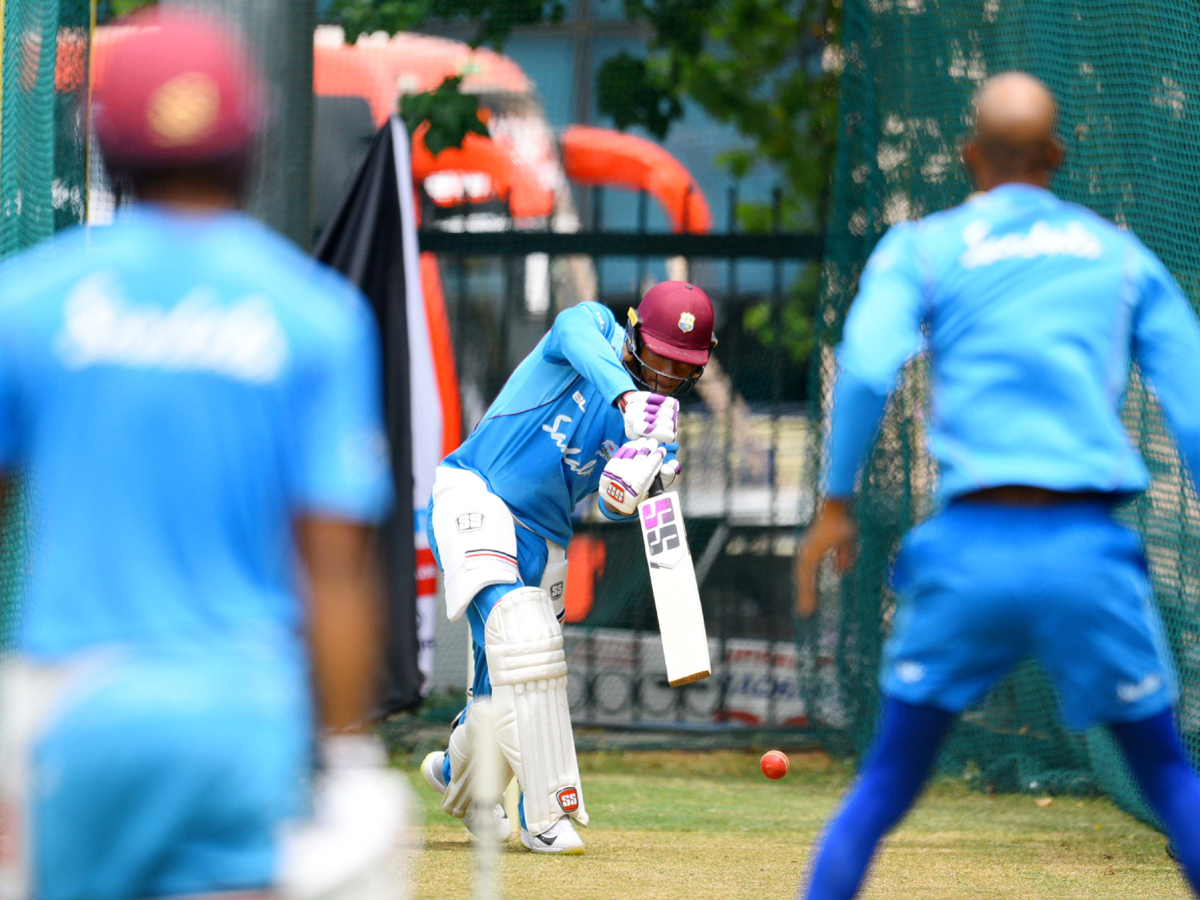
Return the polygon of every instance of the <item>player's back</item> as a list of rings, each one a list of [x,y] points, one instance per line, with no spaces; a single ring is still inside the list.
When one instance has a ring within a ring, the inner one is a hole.
[[[940,495],[945,499],[990,486],[1024,484],[1066,491],[1132,492],[1144,489],[1148,476],[1120,421],[1119,410],[1130,372],[1132,322],[1140,288],[1138,280],[1152,257],[1131,237],[1083,208],[1060,201],[1047,191],[1025,185],[1007,185],[890,235],[873,266],[908,268],[908,282],[915,285],[931,365],[931,448],[940,465]]]
[[[185,217],[143,209],[109,228],[72,232],[7,267],[0,282],[0,402],[9,406],[0,422],[0,459],[27,474],[31,539],[20,647],[35,658],[58,658],[84,648],[110,643],[194,646],[246,640],[293,643],[302,625],[292,518],[311,478],[307,436],[320,425],[314,394],[324,389],[321,371],[358,344],[369,311],[351,288],[244,215]],[[378,447],[344,448],[361,454],[368,472]]]

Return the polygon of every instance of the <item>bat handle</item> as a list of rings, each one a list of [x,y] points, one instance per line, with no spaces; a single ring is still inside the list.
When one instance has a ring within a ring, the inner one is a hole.
[[[647,497],[653,497],[658,495],[664,493],[665,489],[662,480],[661,475],[656,475],[648,492]]]

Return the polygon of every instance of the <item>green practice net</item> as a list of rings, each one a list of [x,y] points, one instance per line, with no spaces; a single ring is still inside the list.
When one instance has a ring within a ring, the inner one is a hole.
[[[50,237],[55,231],[85,221],[88,194],[87,105],[92,14],[89,0],[8,0],[0,6],[3,16],[0,82],[0,259]],[[26,534],[25,503],[18,503],[7,510],[7,520],[0,524],[0,647],[8,640],[16,617],[18,589],[24,569]]]
[[[1200,221],[1200,122],[1194,106],[1200,93],[1200,11],[1193,4],[1155,0],[1119,0],[1103,4],[1057,0],[845,0],[840,151],[828,237],[823,302],[819,322],[822,346],[813,367],[827,410],[832,354],[862,266],[879,237],[896,221],[918,218],[961,202],[970,191],[957,151],[967,129],[970,98],[984,77],[1009,69],[1025,69],[1044,79],[1058,95],[1067,162],[1054,184],[1055,191],[1136,232],[1167,264],[1194,302],[1200,300],[1196,223]],[[878,698],[877,677],[880,647],[890,628],[895,599],[886,588],[887,571],[902,532],[929,511],[934,474],[924,450],[921,425],[925,394],[920,362],[907,369],[882,430],[859,503],[864,553],[847,579],[826,585],[823,618],[802,643],[813,648],[819,677],[809,679],[812,709],[837,711],[823,723],[830,734],[861,750],[871,735]],[[959,725],[941,760],[945,770],[972,776],[986,789],[1032,791],[1105,790],[1127,809],[1149,817],[1105,734],[1070,735],[1059,723],[1053,694],[1041,670],[1031,665],[1013,674]],[[1200,758],[1200,510],[1153,400],[1135,384],[1126,403],[1125,418],[1151,469],[1155,484],[1147,495],[1121,512],[1144,535],[1160,608],[1180,678],[1179,721],[1189,753]]]

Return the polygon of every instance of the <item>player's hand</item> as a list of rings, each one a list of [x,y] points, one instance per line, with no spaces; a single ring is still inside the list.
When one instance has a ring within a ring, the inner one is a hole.
[[[660,394],[638,391],[630,391],[618,398],[617,404],[624,417],[626,437],[632,441],[641,438],[653,438],[661,444],[676,443],[677,437],[679,404],[677,399]]]
[[[817,581],[820,564],[831,553],[835,553],[835,564],[840,572],[847,570],[853,561],[857,536],[857,527],[848,512],[844,501],[828,500],[821,507],[805,535],[798,552],[796,566],[797,590],[797,613],[804,618],[809,618],[816,612],[818,605]]]
[[[336,734],[323,738],[319,750],[323,765],[314,782],[311,814],[306,818],[289,821],[282,830],[277,889],[282,900],[318,900],[348,891],[372,873],[396,864],[395,853],[404,836],[411,801],[406,780],[387,766],[387,754],[378,738],[364,734]]]
[[[654,438],[641,438],[627,443],[617,450],[606,465],[601,475],[599,490],[602,502],[619,515],[629,516],[635,512],[639,503],[644,499],[661,468],[666,451]]]

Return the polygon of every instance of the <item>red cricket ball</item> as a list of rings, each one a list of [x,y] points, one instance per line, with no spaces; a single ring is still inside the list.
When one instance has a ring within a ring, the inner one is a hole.
[[[786,754],[777,750],[770,750],[763,755],[760,761],[760,767],[763,774],[768,778],[775,780],[783,778],[788,772],[790,768],[790,763]]]

